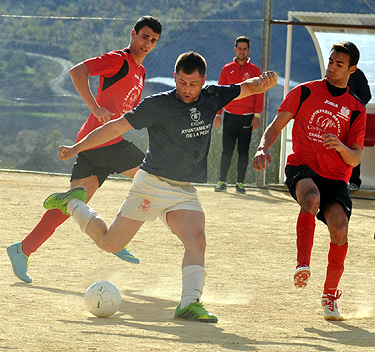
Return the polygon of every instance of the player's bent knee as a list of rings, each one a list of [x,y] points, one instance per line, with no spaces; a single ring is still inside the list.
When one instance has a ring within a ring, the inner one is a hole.
[[[300,204],[304,211],[308,211],[312,213],[316,213],[318,210],[320,201],[320,197],[318,193],[314,192],[309,192],[300,197],[298,200]]]
[[[187,249],[194,252],[196,251],[201,252],[205,252],[206,246],[206,239],[204,231],[195,234],[191,234],[191,233],[183,237],[182,240],[186,249]]]
[[[330,235],[331,241],[334,245],[341,246],[346,244],[348,239],[347,236],[347,227],[343,227],[339,228],[335,228],[335,229],[330,228]]]
[[[331,235],[331,243],[337,246],[344,246],[347,242],[347,236],[337,236]]]

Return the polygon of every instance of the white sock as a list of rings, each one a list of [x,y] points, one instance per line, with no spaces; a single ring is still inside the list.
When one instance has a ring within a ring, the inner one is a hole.
[[[99,214],[93,209],[79,199],[72,199],[67,205],[67,212],[72,215],[72,216],[83,232],[85,232],[87,226],[91,219],[95,217],[96,218],[101,218]]]
[[[190,304],[199,301],[202,294],[205,278],[205,270],[203,266],[197,265],[190,265],[182,268],[182,287],[181,308],[184,308]]]

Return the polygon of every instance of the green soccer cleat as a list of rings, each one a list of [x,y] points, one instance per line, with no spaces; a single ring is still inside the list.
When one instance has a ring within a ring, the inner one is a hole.
[[[139,264],[140,262],[140,260],[130,252],[129,251],[126,245],[124,248],[124,249],[117,253],[112,253],[121,259],[134,264]]]
[[[47,197],[43,203],[43,207],[47,209],[59,209],[62,213],[68,215],[72,215],[67,213],[67,205],[71,200],[76,199],[80,200],[86,204],[86,189],[83,187],[75,187],[65,192],[58,193],[54,193]]]
[[[226,182],[221,181],[220,180],[214,188],[214,191],[217,192],[227,192],[227,186]]]
[[[246,194],[246,191],[243,183],[239,182],[237,182],[235,188],[237,193],[242,194]]]
[[[185,307],[186,308],[181,309],[179,304],[175,311],[175,313],[174,317],[177,318],[190,320],[195,321],[210,323],[217,323],[218,319],[216,316],[210,313],[204,308],[202,303],[198,302],[194,302]]]

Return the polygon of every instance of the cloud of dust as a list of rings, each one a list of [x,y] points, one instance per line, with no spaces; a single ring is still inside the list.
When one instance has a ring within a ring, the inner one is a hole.
[[[373,306],[365,305],[358,307],[358,309],[356,313],[350,314],[343,314],[344,319],[360,319],[369,318],[371,317],[372,307]]]

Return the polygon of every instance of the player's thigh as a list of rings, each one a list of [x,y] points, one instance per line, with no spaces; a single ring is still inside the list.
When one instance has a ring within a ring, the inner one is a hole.
[[[236,121],[234,116],[226,113],[224,116],[223,129],[223,150],[224,152],[229,151],[233,151],[237,140],[238,134],[237,126]]]
[[[326,220],[327,224],[329,230],[332,243],[336,245],[343,245],[347,243],[348,226],[349,220],[346,212],[341,204],[334,202],[325,206],[324,211],[324,216]]]
[[[319,206],[320,200],[320,195],[319,190],[314,181],[310,178],[303,178],[296,183],[295,190],[296,197],[299,204],[301,205],[302,211],[317,212]]]
[[[139,167],[138,165],[137,167],[127,170],[121,173],[125,176],[130,178],[134,178],[135,175],[140,168]]]
[[[180,209],[168,212],[166,217],[167,223],[171,230],[184,244],[186,248],[199,247],[205,248],[205,217],[204,213],[200,211]]]
[[[120,211],[109,227],[106,233],[106,241],[110,241],[117,244],[120,250],[126,245],[128,244],[138,231],[143,224],[145,222],[131,219],[122,216]]]
[[[252,132],[252,128],[251,124],[253,117],[253,115],[246,115],[239,118],[242,120],[242,124],[239,126],[238,137],[238,146],[237,146],[239,155],[240,154],[248,154],[251,140]]]
[[[93,195],[99,187],[99,182],[97,176],[93,175],[90,176],[82,179],[75,179],[71,180],[71,188],[80,186],[86,188],[87,192],[87,202],[91,199]]]

